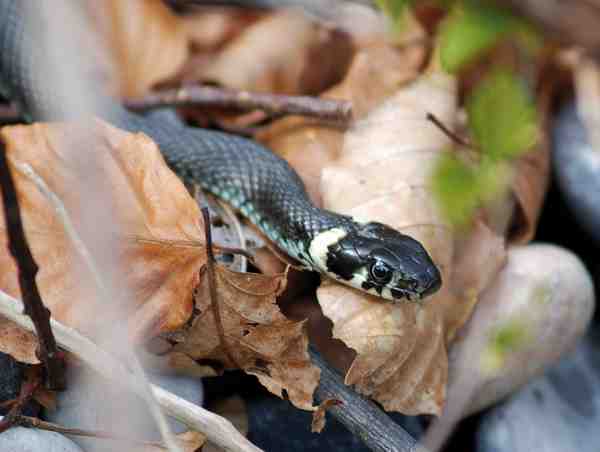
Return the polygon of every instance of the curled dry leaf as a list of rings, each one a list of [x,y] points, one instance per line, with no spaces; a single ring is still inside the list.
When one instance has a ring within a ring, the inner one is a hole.
[[[185,15],[180,19],[193,49],[200,52],[210,52],[215,51],[221,47],[233,38],[244,32],[245,28],[260,18],[263,14],[262,12],[243,8],[211,7],[212,8],[200,9],[192,14]]]
[[[456,112],[456,82],[451,76],[432,71],[397,93],[358,124],[346,135],[342,155],[335,164],[322,171],[322,192],[325,207],[354,216],[357,220],[381,221],[422,242],[442,272],[445,283],[440,292],[420,305],[411,303],[389,304],[334,283],[324,283],[318,291],[319,302],[325,315],[333,321],[333,334],[358,353],[346,376],[346,384],[355,384],[359,391],[376,399],[387,409],[400,411],[407,414],[440,413],[444,401],[447,372],[445,312],[458,309],[471,310],[472,304],[457,303],[447,284],[454,252],[454,233],[439,212],[428,188],[429,174],[437,158],[449,145],[448,138],[426,119],[426,113],[432,113],[446,124],[453,124]]]
[[[204,271],[195,304],[196,314],[188,328],[183,331],[172,351],[185,354],[197,362],[218,363],[225,368],[240,368],[249,374],[255,375],[267,389],[280,397],[286,392],[291,402],[299,408],[312,409],[313,393],[318,383],[319,371],[310,361],[307,350],[308,343],[304,323],[290,321],[282,314],[276,304],[276,298],[285,287],[286,275],[270,276],[236,273],[217,265],[215,275],[219,311],[223,333],[222,337],[215,319],[207,282],[208,272]],[[224,350],[223,341],[228,349]]]
[[[181,67],[188,56],[188,34],[182,20],[171,11],[162,0],[134,0],[130,1],[109,0],[101,2],[96,2],[92,4],[97,29],[107,44],[112,61],[116,88],[120,95],[133,97],[144,94],[156,83],[174,75]]]
[[[151,326],[154,333],[177,328],[188,319],[192,311],[192,292],[199,282],[198,271],[205,261],[203,247],[164,246],[161,241],[203,243],[204,239],[199,209],[181,182],[166,165],[156,145],[144,135],[126,133],[98,121],[86,128],[87,144],[97,158],[104,192],[112,196],[111,224],[119,225],[118,233],[122,235],[122,275],[136,305],[123,307],[123,312],[135,310],[130,320],[132,334],[138,335],[140,325]],[[51,205],[32,182],[20,172],[13,170],[27,238],[40,269],[36,279],[43,299],[57,320],[88,334],[109,320],[102,318],[111,300],[96,300],[96,287]],[[6,143],[9,160],[28,163],[63,202],[77,228],[81,227],[77,213],[82,202],[80,189],[87,184],[65,143],[73,132],[73,124],[54,123],[2,128],[0,134]],[[0,349],[25,362],[38,362],[35,353],[35,340],[21,342],[21,335],[14,334],[14,326],[4,321],[0,323]],[[0,289],[15,297],[21,298],[15,265],[7,249],[6,233],[2,219],[0,265],[3,271],[0,277]],[[143,238],[151,241],[138,241],[133,238]]]
[[[327,399],[322,402],[314,412],[312,417],[311,428],[312,433],[319,433],[324,429],[325,425],[326,418],[325,417],[327,409],[342,403],[340,400],[334,399]]]
[[[357,50],[349,69],[343,81],[323,94],[324,98],[347,100],[352,102],[354,119],[360,119],[393,93],[404,83],[413,80],[416,76],[425,56],[425,47],[421,44],[413,44],[397,48],[382,39]],[[289,117],[277,121],[257,134],[256,138],[288,161],[301,177],[314,202],[321,204],[320,183],[321,169],[334,161],[338,157],[342,147],[344,132],[342,128],[324,124],[318,120],[296,117]],[[406,41],[415,42],[424,35],[423,30],[416,24],[406,29]]]
[[[534,235],[549,181],[550,171],[550,159],[549,144],[547,135],[543,134],[536,148],[521,157],[517,162],[514,180],[511,189],[516,202],[515,211],[517,218],[508,234],[508,239],[511,244],[524,244],[532,240]],[[541,110],[542,114],[548,115],[549,111]]]
[[[216,82],[225,87],[243,90],[287,94],[319,93],[340,80],[347,69],[352,53],[352,46],[348,35],[311,22],[306,16],[297,11],[284,11],[275,13],[250,26],[227,46],[211,65],[202,72],[201,81]]]
[[[449,282],[449,288],[460,308],[447,310],[444,315],[445,319],[446,339],[448,343],[453,340],[457,332],[468,320],[473,308],[479,299],[479,295],[491,285],[506,262],[506,245],[504,236],[492,230],[481,218],[477,218],[466,236],[459,236],[455,242],[455,254],[452,265],[452,272]],[[510,213],[505,216],[510,217]]]

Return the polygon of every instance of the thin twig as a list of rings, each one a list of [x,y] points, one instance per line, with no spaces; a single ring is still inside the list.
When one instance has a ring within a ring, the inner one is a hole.
[[[204,222],[206,241],[206,245],[207,261],[206,268],[212,311],[220,342],[224,352],[231,364],[237,368],[240,368],[236,360],[230,350],[225,338],[225,334],[220,313],[220,309],[218,301],[217,287],[216,289],[215,259],[212,247],[212,236],[209,210],[207,206],[203,206],[201,209]]]
[[[261,451],[236,430],[230,421],[171,393],[158,386],[151,384],[151,389],[159,404],[167,414],[186,425],[191,429],[204,433],[210,441],[228,451],[247,452],[257,452]],[[138,380],[127,370],[123,364],[93,342],[76,331],[50,318],[51,325],[57,341],[61,347],[74,354],[91,368],[108,379],[122,385],[139,395],[144,395],[138,384]],[[15,299],[4,292],[0,291],[0,314],[31,332],[36,331],[30,318],[22,314],[23,305],[20,300]]]
[[[472,143],[465,139],[445,125],[442,121],[433,114],[428,112],[426,115],[426,119],[434,124],[441,131],[453,142],[458,145],[463,146],[467,148],[473,149],[474,147]]]
[[[65,435],[74,436],[80,436],[126,442],[142,446],[147,446],[161,447],[167,449],[166,445],[162,442],[142,440],[116,434],[112,432],[97,430],[90,430],[64,427],[50,422],[43,421],[37,418],[21,415],[17,415],[15,419],[15,425],[27,428],[32,428],[60,433]]]
[[[185,240],[176,240],[150,239],[136,236],[131,238],[134,242],[142,244],[151,244],[168,247],[195,248],[203,247],[206,245],[197,241]],[[240,248],[224,246],[213,244],[213,253],[220,254],[230,254],[243,256],[252,262],[254,262],[254,257],[248,250]]]
[[[17,266],[18,272],[19,285],[25,306],[25,312],[33,321],[39,342],[38,357],[44,365],[46,372],[46,386],[52,390],[61,390],[65,388],[64,362],[61,358],[49,323],[50,312],[43,303],[35,280],[38,270],[38,266],[34,259],[26,239],[14,181],[9,168],[4,142],[0,138],[0,187],[2,195],[4,213],[8,239],[8,246]]]
[[[31,180],[41,193],[47,198],[61,222],[66,233],[88,269],[92,275],[101,299],[111,299],[110,292],[90,252],[71,221],[65,206],[56,194],[50,189],[42,178],[26,163],[11,159],[13,166],[26,177]],[[145,393],[144,399],[148,405],[165,443],[171,451],[176,452],[181,451],[165,418],[154,399],[149,387],[146,375],[135,353],[127,347],[125,351],[133,368],[134,373],[139,378]]]
[[[0,433],[1,433],[18,424],[18,419],[25,405],[32,399],[35,392],[39,386],[41,381],[38,374],[34,372],[35,373],[29,375],[27,379],[22,383],[19,395],[7,415],[6,414],[0,422]]]
[[[206,86],[188,86],[177,89],[166,89],[150,93],[139,99],[129,99],[124,102],[127,107],[134,110],[145,110],[164,107],[189,106],[214,107],[244,111],[255,110],[261,110],[271,115],[277,116],[290,115],[299,115],[315,117],[323,120],[347,123],[352,119],[352,104],[348,101],[320,98],[308,96],[293,96],[242,91]]]

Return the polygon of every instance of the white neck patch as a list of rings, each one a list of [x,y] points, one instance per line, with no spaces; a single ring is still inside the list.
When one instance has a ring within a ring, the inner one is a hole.
[[[328,273],[327,264],[327,259],[328,247],[336,243],[348,234],[346,231],[340,228],[334,228],[318,234],[310,243],[308,251],[312,261],[317,268]]]

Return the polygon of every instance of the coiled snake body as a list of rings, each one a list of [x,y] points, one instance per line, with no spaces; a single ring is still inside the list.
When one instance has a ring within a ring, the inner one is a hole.
[[[198,184],[204,189],[229,203],[249,219],[280,248],[307,268],[327,275],[347,284],[387,299],[419,299],[436,291],[441,285],[440,273],[425,250],[419,242],[380,223],[358,223],[350,217],[318,208],[312,204],[299,177],[286,162],[253,141],[232,135],[165,122],[155,116],[142,116],[127,111],[109,96],[103,94],[100,82],[92,87],[101,104],[97,111],[84,112],[97,114],[118,127],[133,132],[144,132],[156,142],[169,166],[188,184]],[[69,101],[45,82],[43,67],[51,67],[62,63],[51,59],[47,41],[42,37],[47,25],[36,13],[33,0],[0,0],[0,93],[16,102],[30,120],[47,120],[73,116],[73,111],[66,112],[64,105]],[[94,74],[94,61],[84,59],[90,67],[80,68],[80,74]],[[36,31],[36,38],[32,37],[32,30]],[[73,41],[78,41],[77,36],[72,36]]]

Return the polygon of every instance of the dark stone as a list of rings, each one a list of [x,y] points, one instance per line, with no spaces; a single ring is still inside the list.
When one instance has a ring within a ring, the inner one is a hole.
[[[570,104],[559,113],[554,125],[552,136],[553,140],[552,153],[553,167],[559,187],[564,196],[568,206],[578,221],[596,242],[600,244],[600,150],[592,148],[588,141],[586,131],[576,111],[574,104]]]
[[[16,398],[18,396],[23,378],[23,371],[24,365],[20,364],[9,355],[0,352],[0,403]],[[40,409],[40,405],[36,402],[32,400],[23,409],[23,414],[30,416],[38,416]],[[0,408],[0,416],[5,414],[10,410],[7,408]]]
[[[249,419],[249,431],[248,438],[257,446],[268,451],[307,452],[318,452],[330,450],[342,450],[348,452],[368,452],[369,450],[360,439],[351,434],[346,428],[331,416],[327,414],[327,424],[321,433],[311,433],[311,426],[312,413],[297,409],[291,403],[269,395],[262,396],[247,400]],[[423,431],[419,418],[404,416],[392,412],[391,417],[405,428],[414,437],[420,437]]]
[[[23,373],[21,365],[14,360],[11,356],[0,352],[0,403],[16,398],[19,393],[22,379],[23,377]],[[8,411],[8,409],[0,408],[0,414],[5,415]]]

